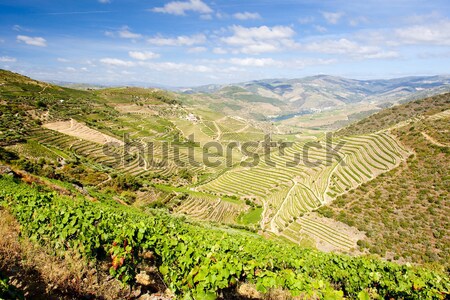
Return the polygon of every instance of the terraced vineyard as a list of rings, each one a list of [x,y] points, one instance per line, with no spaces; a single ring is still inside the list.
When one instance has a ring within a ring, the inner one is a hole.
[[[202,197],[196,196],[191,195],[177,207],[175,209],[176,212],[185,214],[195,218],[199,220],[205,220],[223,223],[234,223],[237,215],[241,213],[244,207],[242,204],[238,204],[223,200],[218,197],[213,197],[206,195]]]
[[[158,173],[164,175],[170,175],[177,171],[175,165],[169,161],[167,167],[153,167],[145,158],[131,151],[129,155],[124,156],[123,147],[116,147],[112,145],[106,148],[101,144],[86,140],[76,138],[72,136],[60,133],[56,131],[45,129],[30,132],[30,137],[34,140],[44,145],[73,153],[87,158],[93,162],[109,168],[114,168],[115,171],[126,173],[137,176],[145,176],[151,173]],[[155,161],[161,153],[154,151]],[[181,159],[187,160],[187,155],[180,155]],[[161,147],[154,147],[157,149],[161,149]],[[162,159],[160,155],[158,159]]]
[[[316,137],[305,135],[293,136],[289,139],[295,143],[283,149],[272,149],[269,161],[263,155],[261,142],[264,138],[264,131],[252,122],[207,111],[198,111],[193,120],[186,117],[193,114],[182,107],[165,120],[156,115],[154,120],[146,120],[150,107],[144,106],[143,113],[139,113],[139,105],[121,103],[113,105],[130,111],[102,125],[117,136],[127,133],[137,142],[152,142],[152,159],[136,150],[123,158],[123,149],[119,147],[109,147],[107,156],[101,144],[112,141],[124,145],[119,139],[72,120],[44,125],[54,131],[44,129],[33,132],[33,139],[44,146],[71,152],[77,155],[86,157],[94,164],[132,175],[145,177],[157,174],[166,177],[175,176],[184,168],[188,168],[192,174],[211,174],[201,179],[200,183],[193,188],[197,192],[188,194],[187,198],[173,207],[174,212],[188,215],[196,219],[235,224],[239,215],[248,209],[243,200],[262,206],[259,228],[298,243],[311,238],[315,241],[317,247],[327,250],[351,251],[356,248],[357,237],[363,237],[360,233],[337,229],[321,220],[308,217],[311,212],[399,165],[410,154],[387,129],[373,134],[342,136],[334,139],[332,144],[327,143],[327,136],[319,133]],[[208,160],[220,163],[218,167],[204,164],[202,146],[216,140],[225,150],[229,142],[238,143],[231,153],[232,167],[226,165],[227,161],[226,153],[217,153]],[[185,146],[164,148],[164,142],[172,141],[178,132],[186,141],[192,134],[198,144],[190,154]],[[258,159],[246,155],[241,148],[241,142],[254,141],[246,150],[258,155]],[[238,203],[223,201],[228,196],[239,197]],[[178,164],[172,159],[177,151],[180,160]],[[199,164],[191,165],[189,155],[195,160]],[[152,108],[152,113],[159,110],[157,106]],[[442,117],[446,116],[447,112],[442,112]],[[284,135],[277,135],[278,140]],[[164,161],[163,156],[170,158]]]
[[[113,174],[125,174],[169,185],[183,186],[183,191],[166,191],[160,200],[168,205],[174,213],[187,215],[196,219],[225,223],[239,223],[258,227],[268,235],[272,234],[299,243],[312,238],[320,249],[350,251],[356,247],[358,232],[352,232],[338,224],[328,224],[323,220],[311,216],[312,212],[396,167],[411,154],[390,132],[412,122],[421,121],[424,117],[416,111],[426,111],[426,105],[419,103],[407,104],[408,113],[400,118],[397,123],[387,122],[388,128],[372,116],[369,126],[380,125],[370,134],[350,126],[330,141],[325,133],[313,130],[283,134],[287,128],[263,122],[232,116],[202,108],[185,107],[176,101],[170,93],[150,89],[120,88],[100,90],[90,94],[83,92],[80,96],[90,96],[91,108],[88,114],[57,115],[49,118],[38,116],[44,125],[40,129],[33,123],[32,130],[28,130],[28,143],[13,145],[7,148],[28,157],[33,157],[32,153],[53,160],[81,159],[93,169]],[[274,141],[290,141],[292,145],[285,147],[280,144],[271,150],[269,157],[265,157],[262,142],[268,132]],[[448,117],[448,112],[442,104],[442,97],[438,96],[432,103],[432,111],[437,114],[428,118],[433,121]],[[126,133],[133,145],[125,156],[123,138]],[[433,133],[421,132],[422,136],[430,142],[441,140]],[[54,101],[52,111],[67,102]],[[142,192],[143,197],[154,200],[152,194]],[[171,201],[174,194],[181,197],[182,201]],[[228,145],[233,145],[230,158],[227,152]],[[215,152],[215,145],[225,150]],[[204,160],[206,151],[209,155],[208,162]],[[33,106],[33,116],[39,113]],[[214,142],[214,146],[206,149],[210,142]],[[142,144],[152,147],[142,149]],[[195,141],[188,141],[193,134]],[[42,91],[45,85],[35,89]],[[388,110],[396,113],[396,107]],[[389,120],[389,116],[383,115],[383,119]]]
[[[290,147],[272,149],[269,161],[263,154],[262,142],[266,133],[256,123],[237,118],[201,111],[193,118],[191,113],[183,108],[178,108],[172,112],[166,112],[166,108],[148,105],[143,106],[143,113],[139,114],[139,105],[127,103],[117,98],[112,107],[131,110],[110,120],[102,120],[98,126],[102,131],[74,120],[47,123],[42,129],[32,131],[29,136],[38,144],[82,157],[86,157],[92,166],[144,178],[158,175],[167,178],[178,175],[186,168],[192,174],[203,176],[199,185],[193,188],[201,194],[188,193],[188,198],[174,207],[175,212],[185,214],[197,219],[228,223],[234,223],[242,212],[248,210],[244,200],[262,207],[259,223],[260,228],[299,243],[307,236],[323,244],[323,248],[346,251],[356,247],[356,240],[345,233],[338,233],[330,227],[309,219],[305,215],[310,212],[398,165],[409,153],[387,132],[382,131],[376,134],[340,137],[328,145],[326,135],[299,139],[295,136],[289,138],[295,141]],[[231,165],[227,165],[227,153],[218,153],[209,157],[209,162],[217,162],[220,166],[205,164],[202,145],[215,140],[225,150],[229,142],[237,142],[231,153]],[[144,154],[140,148],[131,147],[130,152],[124,155],[124,142],[119,138],[125,133],[129,134],[129,138],[142,145],[150,142],[151,147]],[[162,114],[168,114],[166,120],[155,115],[153,120],[147,120],[148,110]],[[198,144],[190,149],[183,144],[192,134]],[[178,133],[182,136],[177,147],[171,144]],[[223,201],[228,196],[238,197],[237,203]],[[242,142],[253,141],[242,150]],[[107,148],[103,145],[112,142]],[[193,158],[197,164],[191,164]],[[252,214],[261,212],[257,209]]]
[[[304,216],[291,223],[283,229],[280,235],[296,243],[301,243],[305,238],[305,236],[313,239],[317,248],[324,251],[337,250],[344,252],[351,252],[355,250],[357,241],[364,237],[364,233],[359,232],[355,229],[345,225],[346,224],[332,224],[323,218],[319,218],[315,215],[309,213]],[[340,228],[336,229],[336,225]]]
[[[225,173],[221,176],[197,188],[198,190],[220,195],[238,195],[243,198],[250,199],[265,206],[260,224],[261,228],[284,236],[293,241],[301,241],[303,235],[307,235],[327,244],[327,248],[347,251],[352,248],[356,248],[357,240],[344,233],[340,233],[330,227],[308,218],[303,215],[318,208],[323,204],[332,201],[336,196],[347,192],[385,172],[394,168],[410,154],[388,131],[375,134],[347,137],[343,137],[333,141],[333,145],[326,144],[326,140],[295,142],[292,147],[284,149],[284,154],[273,151],[269,161],[262,160],[256,167],[234,169]]]
[[[346,223],[368,233],[360,244],[361,248],[368,252],[394,260],[433,264],[435,268],[449,269],[450,250],[448,237],[450,232],[449,205],[449,153],[450,141],[448,131],[448,127],[450,123],[450,109],[436,114],[422,117],[417,121],[411,121],[393,130],[400,141],[410,149],[413,154],[397,168],[381,175],[375,179],[360,186],[351,192],[337,197],[335,201],[319,209],[319,213],[329,218]],[[383,160],[377,157],[378,162],[371,162],[380,169],[384,166],[380,163],[389,164],[391,157],[385,155]],[[450,100],[447,95],[447,107],[450,107]],[[341,185],[338,189],[343,190],[346,185]],[[340,193],[335,185],[335,193]],[[344,182],[342,177],[337,183]]]

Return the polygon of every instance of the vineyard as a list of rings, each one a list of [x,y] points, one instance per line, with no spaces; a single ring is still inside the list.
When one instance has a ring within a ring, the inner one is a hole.
[[[337,231],[319,222],[308,220],[305,215],[381,174],[394,168],[409,155],[391,134],[383,131],[375,134],[335,138],[332,145],[327,144],[327,137],[322,134],[301,137],[277,135],[273,137],[280,140],[288,138],[294,143],[281,151],[274,149],[270,154],[271,162],[264,159],[261,145],[266,131],[256,123],[237,118],[200,110],[194,115],[183,107],[174,106],[172,110],[163,105],[156,105],[138,93],[130,99],[122,95],[126,90],[109,90],[110,95],[102,100],[122,113],[112,119],[99,119],[94,123],[90,121],[83,123],[74,120],[46,123],[43,128],[31,130],[28,134],[31,140],[54,153],[85,158],[92,168],[146,178],[158,177],[164,179],[173,178],[186,184],[195,184],[192,188],[197,194],[187,191],[187,197],[180,203],[170,204],[174,212],[188,215],[196,219],[227,223],[236,223],[240,215],[250,213],[248,205],[261,207],[251,211],[253,225],[259,224],[260,228],[299,243],[306,237],[316,241],[316,246],[324,249],[350,252],[357,248],[355,235]],[[246,151],[260,156],[254,167],[246,167],[241,164],[253,161]],[[132,146],[125,156],[123,134],[128,134]],[[214,140],[224,151],[215,153],[215,147],[205,150],[204,146]],[[152,119],[137,113],[139,107],[153,112]],[[193,135],[196,143],[190,150],[185,142]],[[227,202],[222,199],[230,196],[238,198],[238,204]],[[228,154],[227,147],[230,143],[237,143]],[[210,153],[208,161],[203,160],[205,151]],[[242,142],[253,142],[242,150]],[[198,163],[192,165],[192,158]],[[178,142],[174,140],[179,133]]]
[[[400,128],[394,129],[393,132],[397,137],[413,154],[397,168],[382,174],[376,178],[363,184],[353,191],[339,196],[330,204],[319,209],[320,214],[355,227],[367,233],[367,237],[361,245],[368,252],[396,260],[403,260],[437,265],[443,269],[448,268],[450,255],[450,241],[445,237],[449,236],[450,213],[449,191],[449,148],[450,143],[448,129],[450,123],[449,110],[444,111],[407,124]],[[337,180],[333,193],[337,193],[344,188],[344,184],[337,188],[342,181]],[[385,161],[379,159],[379,169]]]
[[[302,128],[265,118],[258,113],[244,112],[248,117],[230,112],[239,108],[216,102],[198,104],[193,96],[152,89],[120,88],[80,91],[63,88],[0,72],[2,98],[0,102],[0,209],[15,225],[24,239],[45,248],[49,255],[59,259],[72,253],[80,254],[92,270],[101,265],[106,278],[133,288],[140,284],[136,276],[147,271],[158,280],[158,293],[168,288],[169,294],[181,299],[235,299],[241,296],[272,299],[272,294],[281,293],[283,298],[316,299],[449,299],[448,256],[448,160],[450,140],[448,136],[449,100],[447,94],[392,107],[332,134],[314,127]],[[0,272],[0,298],[14,288],[6,275]],[[273,143],[268,154],[263,143],[269,136]],[[253,101],[250,96],[237,90],[238,96]],[[198,96],[208,102],[209,95]],[[240,294],[246,288],[250,294]],[[304,116],[305,120],[318,116]]]
[[[15,216],[22,226],[23,234],[36,242],[51,245],[58,255],[69,249],[74,249],[90,260],[109,260],[111,264],[110,274],[125,283],[133,283],[147,252],[153,253],[160,273],[171,290],[177,295],[186,299],[215,299],[218,295],[245,283],[254,284],[257,290],[263,293],[275,288],[279,288],[304,298],[337,299],[350,298],[443,299],[447,297],[450,286],[448,277],[424,269],[409,267],[367,258],[354,258],[342,255],[329,254],[265,240],[255,235],[218,227],[212,228],[186,222],[157,211],[150,211],[146,214],[130,208],[107,205],[100,202],[91,202],[79,197],[75,198],[61,196],[54,192],[46,192],[3,176],[0,181],[3,188],[0,195],[0,204]]]
[[[257,166],[249,168],[236,168],[209,182],[198,187],[197,190],[220,195],[238,195],[245,199],[252,199],[265,207],[261,223],[261,228],[284,236],[293,241],[300,241],[304,235],[320,238],[320,241],[328,244],[332,249],[348,251],[353,248],[357,248],[355,239],[350,236],[303,217],[307,213],[316,209],[322,205],[372,179],[382,173],[393,169],[406,158],[409,154],[393,136],[386,132],[376,134],[339,138],[333,141],[334,145],[328,145],[324,138],[314,142],[310,141],[295,142],[292,147],[284,149],[284,153],[271,152],[270,162],[262,159]],[[306,148],[308,153],[299,160],[299,154],[304,154]],[[330,151],[330,147],[335,147],[339,151]]]
[[[183,213],[199,220],[206,220],[224,223],[234,223],[237,217],[243,209],[243,205],[230,202],[223,200],[218,197],[212,197],[206,194],[202,197],[196,196],[190,196],[178,206],[175,210],[178,213]]]

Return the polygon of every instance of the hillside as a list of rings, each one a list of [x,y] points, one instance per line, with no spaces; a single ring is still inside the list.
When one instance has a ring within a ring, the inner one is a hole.
[[[450,160],[448,127],[450,123],[450,94],[444,94],[388,109],[340,131],[339,134],[357,134],[382,129],[402,121],[402,125],[392,129],[392,133],[411,151],[412,155],[397,168],[359,187],[347,194],[338,197],[331,205],[320,208],[319,212],[325,216],[341,221],[366,232],[366,238],[358,243],[361,248],[391,259],[423,263],[436,263],[448,268],[450,244],[448,238],[450,231],[449,180]]]
[[[1,78],[0,201],[5,220],[0,229],[16,232],[0,249],[2,254],[12,242],[16,250],[38,242],[45,261],[53,266],[53,253],[63,257],[76,253],[75,257],[88,260],[83,276],[96,276],[99,290],[106,288],[107,273],[118,281],[133,285],[139,280],[141,271],[152,278],[155,285],[148,289],[141,283],[135,287],[138,296],[152,290],[169,298],[186,296],[201,299],[252,297],[283,299],[291,295],[309,299],[375,298],[442,299],[448,296],[448,276],[442,268],[432,265],[430,270],[381,261],[386,257],[403,262],[439,263],[445,267],[448,256],[448,216],[448,127],[449,93],[393,107],[340,131],[337,136],[318,129],[297,131],[298,127],[280,123],[241,117],[229,111],[237,102],[276,107],[283,99],[257,98],[241,86],[221,88],[216,94],[188,95],[160,90],[129,87],[80,91],[39,82],[4,70]],[[19,270],[28,270],[23,261],[38,268],[35,257],[26,258],[17,250],[3,266],[0,276],[20,279]],[[78,283],[77,294],[92,293],[101,297],[89,285]],[[75,286],[61,284],[54,292],[64,294]],[[56,277],[39,268],[49,278],[37,278],[52,285]],[[106,297],[113,299],[124,293],[120,286],[113,285],[117,294]],[[314,77],[307,80],[320,80],[341,82],[331,78]],[[79,271],[65,274],[76,282]],[[15,228],[21,228],[25,241],[18,241],[19,234]],[[395,209],[386,203],[386,198],[396,202]],[[247,112],[255,111],[257,107],[246,106]],[[213,98],[212,107],[203,104]],[[64,259],[62,269],[71,264]],[[224,109],[216,107],[222,101]]]
[[[0,180],[3,187],[0,197],[1,205],[8,208],[22,226],[22,233],[31,240],[46,241],[46,245],[58,249],[63,241],[66,249],[77,249],[83,256],[99,262],[106,260],[105,253],[110,253],[113,259],[110,274],[125,283],[132,283],[136,274],[144,274],[153,268],[152,273],[159,272],[172,292],[179,296],[192,297],[196,299],[214,299],[218,293],[230,299],[242,297],[233,291],[233,285],[250,283],[256,285],[255,295],[277,288],[301,297],[334,299],[370,297],[431,297],[442,298],[450,283],[446,278],[442,282],[438,276],[429,271],[382,262],[367,258],[352,258],[345,256],[331,255],[299,248],[286,244],[270,242],[255,236],[219,228],[204,227],[198,224],[190,224],[151,209],[145,213],[84,200],[80,198],[75,199],[31,187],[3,176]]]
[[[435,114],[445,110],[449,108],[450,94],[448,93],[410,102],[406,104],[385,109],[381,112],[377,113],[362,120],[354,123],[336,132],[340,135],[353,135],[369,133],[378,131],[406,122],[410,121],[412,122],[420,118]]]

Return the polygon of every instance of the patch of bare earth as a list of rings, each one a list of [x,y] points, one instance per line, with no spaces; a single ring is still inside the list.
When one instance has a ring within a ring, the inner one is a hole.
[[[150,106],[147,105],[143,106],[138,105],[134,104],[115,104],[117,105],[113,105],[115,109],[121,113],[127,114],[126,113],[136,114],[149,115],[154,116],[159,115],[158,111]]]
[[[85,140],[100,144],[111,143],[116,143],[123,146],[124,142],[118,139],[102,133],[83,124],[72,119],[69,121],[63,121],[48,123],[42,126],[48,129],[54,130],[64,134]]]

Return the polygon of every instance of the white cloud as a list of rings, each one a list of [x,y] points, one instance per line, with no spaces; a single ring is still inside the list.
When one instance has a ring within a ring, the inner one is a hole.
[[[17,60],[16,58],[5,56],[1,56],[0,58],[0,62],[16,62]]]
[[[291,27],[285,26],[279,26],[269,27],[265,26],[255,27],[250,27],[250,28],[239,26],[233,26],[232,29],[235,35],[227,39],[232,45],[233,43],[242,44],[250,43],[254,40],[280,39],[292,37],[295,33]]]
[[[205,3],[200,0],[191,0],[189,1],[174,1],[168,3],[162,7],[156,7],[152,9],[153,12],[164,13],[176,15],[186,15],[186,12],[189,11],[197,12],[203,14],[209,14],[214,11]]]
[[[154,38],[149,38],[147,41],[151,44],[159,46],[192,46],[198,44],[202,44],[206,42],[206,36],[202,34],[196,34],[198,35],[186,36],[180,36],[173,38],[167,38],[159,36],[153,37]]]
[[[130,61],[125,61],[120,59],[114,58],[103,58],[99,60],[102,63],[109,66],[126,67],[131,67],[135,65],[136,64]]]
[[[236,13],[232,16],[236,19],[241,20],[254,20],[261,19],[261,17],[259,13],[241,12],[237,13]]]
[[[219,19],[225,19],[229,17],[229,15],[225,13],[221,12],[216,12],[215,16]]]
[[[337,24],[344,15],[344,13],[340,12],[322,12],[322,15],[327,22],[331,24]]]
[[[129,26],[122,26],[119,30],[115,31],[105,31],[104,34],[109,37],[118,37],[126,39],[139,39],[143,37],[141,34],[132,32]]]
[[[142,51],[144,52],[136,51],[129,51],[128,53],[130,57],[139,60],[146,60],[158,58],[160,57],[160,55],[156,53],[149,51]]]
[[[111,31],[105,31],[104,34],[109,37],[115,37],[115,33]]]
[[[349,20],[349,25],[354,27],[359,25],[361,24],[368,23],[368,22],[367,18],[366,18],[362,16],[354,18],[353,18]]]
[[[107,4],[111,2],[110,0],[98,0],[98,2],[103,4]]]
[[[214,70],[210,67],[205,65],[197,64],[178,63],[172,62],[162,62],[140,61],[136,62],[123,60],[115,58],[103,58],[99,61],[107,66],[118,67],[131,67],[146,68],[154,71],[185,72],[189,72],[193,73],[195,72],[202,73],[211,72]]]
[[[190,48],[186,51],[189,53],[202,53],[207,51],[207,48],[205,47],[194,47]]]
[[[194,72],[205,73],[214,71],[211,67],[203,65],[196,65],[183,63],[165,62],[160,62],[156,63],[152,62],[141,62],[138,66],[145,67],[146,67],[152,70],[159,71],[182,72]]]
[[[314,22],[315,18],[311,16],[305,16],[307,17],[302,17],[298,19],[298,22],[301,24],[308,24]]]
[[[407,23],[411,23],[415,24],[420,23],[432,23],[436,21],[437,20],[442,19],[442,15],[439,12],[435,11],[430,12],[432,13],[424,14],[416,14],[406,17],[405,20]]]
[[[129,27],[127,26],[123,26],[118,32],[119,37],[129,39],[137,39],[142,37],[142,35],[140,34],[131,32]]]
[[[27,32],[31,32],[32,30],[19,25],[15,25],[11,28],[15,31],[19,32],[23,31]]]
[[[26,44],[34,46],[45,47],[47,46],[46,41],[44,38],[40,37],[33,37],[21,35],[19,35],[18,34],[17,39],[18,42],[22,42]]]
[[[437,23],[422,25],[418,25],[402,28],[396,29],[395,32],[396,39],[392,44],[423,44],[428,45],[430,44],[447,46],[450,45],[450,20],[443,20]]]
[[[224,49],[220,47],[216,47],[213,49],[213,53],[216,54],[226,54],[228,53],[227,50]]]
[[[363,58],[372,59],[388,59],[399,58],[400,56],[400,54],[398,52],[394,51],[379,51],[381,52],[376,52],[372,54],[369,53],[364,55]]]
[[[320,59],[314,58],[298,59],[280,60],[276,60],[272,58],[259,58],[249,57],[243,58],[233,57],[235,58],[224,59],[224,58],[213,60],[205,59],[200,61],[215,66],[216,71],[222,71],[228,69],[235,69],[239,68],[240,72],[244,70],[248,67],[254,67],[261,68],[268,67],[272,68],[295,69],[299,69],[314,65],[324,65],[334,63],[336,62],[336,59]],[[228,66],[231,64],[233,66]]]
[[[250,54],[257,54],[269,52],[275,52],[287,48],[294,48],[297,44],[291,39],[295,32],[291,27],[286,26],[282,26],[266,27],[268,26],[252,27],[232,26],[233,35],[228,37],[221,38],[222,42],[230,46],[239,47],[241,53]]]
[[[67,70],[65,71],[74,72],[77,70],[75,68],[71,67],[66,67],[65,69]]]
[[[318,53],[333,54],[345,55],[360,59],[362,58],[366,59],[387,58],[395,58],[399,56],[398,52],[390,51],[385,51],[379,47],[371,46],[365,46],[349,40],[345,38],[335,40],[325,40],[314,42],[307,44],[303,45],[303,49],[307,51]]]
[[[279,62],[278,62],[271,58],[230,58],[229,62],[234,65],[252,67],[262,67],[279,65]]]
[[[285,61],[283,65],[286,68],[298,69],[302,69],[309,66],[320,65],[327,65],[332,64],[337,62],[337,60],[335,59],[317,59],[312,58],[308,59],[299,59],[291,61]]]
[[[327,32],[327,28],[324,27],[319,25],[315,25],[313,26],[315,30],[321,33],[323,33]]]

